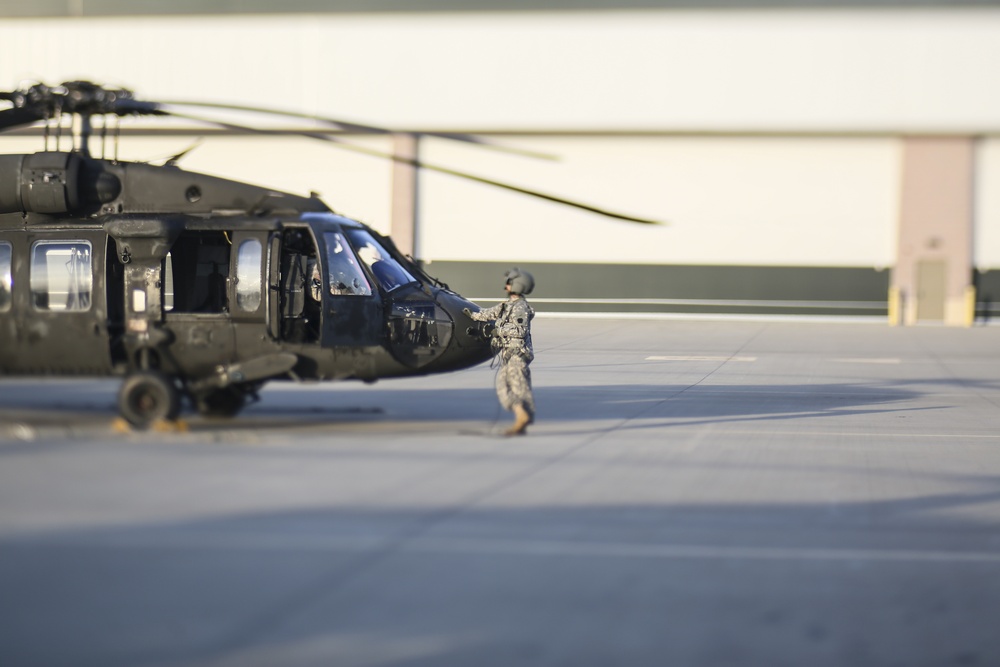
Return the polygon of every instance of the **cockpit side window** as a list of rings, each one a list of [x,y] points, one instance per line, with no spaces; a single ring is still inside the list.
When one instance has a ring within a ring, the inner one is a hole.
[[[76,240],[66,241],[37,241],[32,245],[30,282],[33,304],[37,310],[70,312],[77,311],[86,311],[90,309],[93,279],[91,245],[90,241]]]
[[[5,312],[11,309],[12,295],[12,245],[8,242],[0,242],[0,312]]]
[[[368,296],[372,295],[372,288],[359,264],[358,260],[351,248],[342,234],[338,232],[324,232],[324,238],[328,268],[327,285],[331,295],[345,295]]]
[[[361,229],[351,229],[346,232],[357,251],[359,257],[367,265],[378,282],[381,289],[386,292],[390,291],[404,285],[417,281],[368,231]]]

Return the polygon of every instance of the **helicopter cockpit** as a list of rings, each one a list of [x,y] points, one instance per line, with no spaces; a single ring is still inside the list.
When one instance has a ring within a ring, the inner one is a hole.
[[[354,228],[345,230],[353,245],[357,250],[358,255],[371,272],[382,291],[388,293],[400,287],[418,282],[369,232],[363,229]]]
[[[330,294],[335,295],[366,296],[372,296],[372,286],[361,268],[358,258],[341,232],[327,231],[323,233],[328,268],[326,281]]]
[[[397,361],[410,368],[422,367],[443,357],[453,339],[455,316],[449,312],[450,293],[418,278],[389,240],[353,220],[331,213],[309,213],[302,216],[325,251],[317,262],[317,275],[321,264],[326,276],[317,278],[315,301],[327,303],[319,316],[322,321],[320,339],[324,345],[342,345],[363,340],[383,340]]]

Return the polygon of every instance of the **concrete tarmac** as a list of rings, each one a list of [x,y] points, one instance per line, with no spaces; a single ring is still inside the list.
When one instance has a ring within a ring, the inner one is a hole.
[[[539,319],[535,321],[537,421],[525,438],[500,437],[511,417],[497,408],[489,365],[456,374],[376,383],[269,384],[260,400],[234,421],[212,421],[185,414],[185,432],[118,433],[114,429],[115,381],[0,379],[0,666],[93,667],[255,666],[763,666],[770,667],[999,665],[1000,656],[1000,328],[887,327],[877,324],[718,320]]]

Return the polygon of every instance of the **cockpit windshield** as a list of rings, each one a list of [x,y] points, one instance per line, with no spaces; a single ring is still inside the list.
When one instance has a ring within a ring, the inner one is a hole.
[[[361,260],[369,267],[383,291],[388,292],[401,286],[416,282],[415,278],[367,231],[363,229],[344,229]]]
[[[328,265],[328,283],[330,293],[334,295],[355,295],[368,296],[372,294],[371,287],[354,254],[342,234],[335,232],[324,232],[324,239],[327,251]]]

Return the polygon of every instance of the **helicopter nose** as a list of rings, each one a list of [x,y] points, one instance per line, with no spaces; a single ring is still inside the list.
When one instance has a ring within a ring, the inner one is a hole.
[[[475,311],[480,310],[477,305],[456,294],[442,291],[437,298],[438,305],[449,314],[454,324],[453,334],[440,362],[454,369],[471,367],[488,360],[493,356],[489,337],[485,332],[483,324],[472,319],[464,313],[464,309]]]

